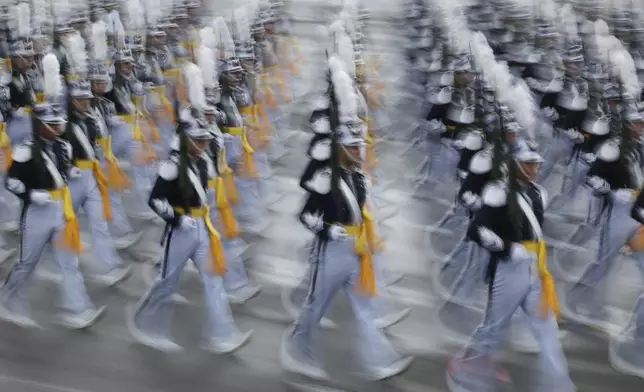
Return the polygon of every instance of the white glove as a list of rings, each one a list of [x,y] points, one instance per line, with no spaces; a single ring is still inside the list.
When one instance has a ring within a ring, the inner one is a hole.
[[[26,117],[28,114],[26,112],[24,107],[20,107],[13,112],[14,116],[19,117]]]
[[[634,200],[635,197],[633,192],[629,189],[619,189],[614,192],[612,192],[612,197],[613,201],[620,203],[628,203]]]
[[[432,120],[426,123],[427,129],[428,132],[433,133],[440,133],[444,131],[444,125],[439,121],[435,119]]]
[[[596,159],[596,155],[592,153],[583,153],[579,156],[581,156],[582,160],[589,164],[593,163]]]
[[[490,230],[484,227],[479,227],[478,231],[479,237],[481,241],[482,246],[490,251],[495,252],[501,251],[503,248],[503,240],[496,234]]]
[[[533,253],[529,252],[524,246],[518,243],[513,243],[510,250],[510,256],[512,260],[519,261],[532,261],[537,257]]]
[[[304,213],[302,217],[303,221],[310,230],[317,232],[323,229],[323,220],[321,215],[316,215],[308,213]]]
[[[531,77],[529,77],[525,79],[527,85],[532,89],[538,89],[538,88],[540,85],[540,83],[535,79]]]
[[[180,224],[180,228],[183,230],[188,230],[195,229],[197,226],[195,219],[185,215],[181,217]]]
[[[545,107],[542,111],[545,118],[551,121],[555,121],[558,117],[558,113],[557,112],[554,108],[550,107]]]
[[[605,180],[597,176],[593,176],[587,179],[588,186],[589,185],[592,187],[595,192],[600,193],[606,193],[610,191],[610,187]]]
[[[82,173],[80,169],[77,167],[71,167],[69,170],[69,177],[74,179],[77,178],[81,177]]]
[[[30,199],[34,204],[39,205],[44,205],[52,202],[52,199],[50,194],[44,191],[32,191],[30,195]]]
[[[347,232],[344,228],[344,227],[337,225],[332,225],[329,229],[329,235],[332,240],[342,241],[346,240],[349,236]]]
[[[466,207],[472,210],[478,210],[481,206],[481,201],[479,197],[471,192],[472,191],[465,191],[461,197]]]
[[[576,130],[571,128],[563,131],[565,135],[571,139],[571,140],[576,141],[580,139],[581,138],[581,134]]]

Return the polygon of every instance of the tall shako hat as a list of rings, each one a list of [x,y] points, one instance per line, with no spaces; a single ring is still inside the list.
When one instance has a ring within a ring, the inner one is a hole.
[[[52,8],[52,12],[54,16],[54,34],[57,35],[70,33],[74,30],[71,26],[70,22],[72,10],[72,3],[68,0],[62,0],[56,1],[56,5]]]
[[[162,2],[159,0],[141,0],[141,5],[143,6],[146,29],[146,36],[151,37],[159,37],[166,36],[166,33],[163,29],[163,25],[164,21],[162,17],[163,16],[162,11],[163,13]]]
[[[53,26],[53,16],[51,10],[52,6],[51,3],[46,0],[32,0],[33,7],[32,14],[32,24],[31,28],[32,32],[32,39],[34,50],[37,54],[41,54],[45,52],[51,43],[51,30]]]
[[[198,52],[198,61],[204,76],[204,85],[207,105],[214,107],[219,102],[218,98],[220,89],[219,80],[219,68],[217,56],[217,39],[212,27],[208,26],[200,30],[200,48]],[[212,62],[212,65],[208,65],[207,62]]]
[[[324,194],[329,192],[331,187],[331,179],[333,148],[341,148],[341,146],[360,146],[364,145],[363,135],[365,131],[364,123],[358,119],[358,98],[355,92],[352,78],[345,68],[345,62],[337,52],[328,57],[328,91],[315,100],[310,118],[309,126],[314,135],[308,148],[309,162],[299,184],[310,193]],[[338,35],[330,36],[333,48],[339,49]],[[353,64],[353,58],[349,57],[349,63]]]
[[[182,67],[182,71],[186,82],[186,86],[190,105],[180,110],[179,115],[180,128],[184,135],[193,139],[212,139],[213,136],[207,123],[204,117],[204,112],[207,106],[203,87],[204,81],[202,71],[198,66],[190,62],[186,62]]]
[[[16,57],[31,56],[35,55],[31,38],[31,8],[28,2],[20,2],[11,8],[11,14],[12,20],[15,24],[11,32],[11,36],[10,49],[12,57]]]
[[[53,124],[64,124],[67,122],[64,108],[56,103],[63,94],[63,85],[62,78],[60,74],[60,65],[55,54],[51,53],[46,53],[42,59],[43,81],[43,100],[32,107],[34,118],[44,123]],[[40,149],[40,137],[37,137],[38,127],[32,126],[34,144],[33,148]]]
[[[247,7],[242,7],[233,11],[232,18],[233,30],[237,57],[241,60],[251,60],[255,59],[254,47],[255,43],[251,33],[251,22],[248,15]]]
[[[90,59],[88,73],[88,78],[93,81],[98,81],[109,82],[111,79],[109,72],[109,57],[107,39],[107,28],[106,23],[100,19],[91,24],[91,34]]]
[[[215,43],[209,40],[209,34],[205,32],[206,40],[202,39],[196,54],[198,64],[202,74],[204,97],[204,112],[208,114],[214,114],[216,103],[213,96],[218,85],[217,76],[217,70],[215,54],[212,48]],[[209,27],[210,35],[212,34],[212,31]]]
[[[125,19],[126,33],[125,31],[126,47],[131,50],[145,50],[146,24],[146,13],[141,0],[128,0],[125,5]]]
[[[89,70],[89,61],[85,41],[78,31],[65,36],[63,40],[63,44],[67,50],[69,66],[69,74],[65,75],[68,85],[68,94],[74,98],[92,98],[91,87],[88,80]]]
[[[217,57],[219,61],[219,68],[222,73],[229,72],[238,72],[243,70],[239,63],[239,60],[236,56],[235,45],[225,20],[221,17],[217,17],[214,22],[214,32],[217,39]]]

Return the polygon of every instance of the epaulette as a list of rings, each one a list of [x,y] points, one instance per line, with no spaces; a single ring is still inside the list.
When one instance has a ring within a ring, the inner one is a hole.
[[[479,150],[479,149],[483,148],[484,141],[481,132],[471,132],[466,135],[463,141],[463,146],[467,149],[473,151]]]
[[[313,138],[309,147],[309,155],[313,160],[320,161],[324,161],[330,159],[331,151],[331,139],[327,137],[321,137],[317,135]]]
[[[492,207],[501,207],[507,204],[507,189],[503,183],[496,181],[486,184],[482,192],[482,198],[483,204]]]
[[[179,169],[178,161],[172,157],[160,163],[158,171],[159,176],[165,180],[170,181],[174,180],[178,177],[178,173]]]
[[[310,192],[319,194],[323,195],[329,193],[331,188],[331,170],[329,166],[325,165],[316,168],[310,172],[310,173],[307,177],[302,179],[302,185],[304,189]]]
[[[615,162],[619,158],[620,152],[620,145],[619,139],[613,138],[614,139],[607,140],[600,145],[597,151],[597,158],[605,162]]]
[[[31,141],[26,143],[18,146],[13,149],[12,156],[12,160],[18,162],[22,163],[27,162],[32,159],[32,145]]]
[[[493,157],[493,153],[492,149],[485,149],[475,154],[472,158],[469,165],[469,171],[474,174],[484,174],[490,171],[492,167]]]

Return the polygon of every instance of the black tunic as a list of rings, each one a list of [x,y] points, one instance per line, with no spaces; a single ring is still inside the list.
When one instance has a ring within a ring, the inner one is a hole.
[[[149,207],[171,226],[175,227],[180,224],[181,217],[184,213],[177,212],[174,208],[188,209],[195,208],[199,208],[207,205],[207,200],[202,200],[198,191],[192,181],[188,181],[182,193],[182,185],[179,179],[179,171],[180,155],[178,151],[174,150],[170,154],[169,159],[161,163],[159,170],[159,174],[154,185],[149,198]],[[208,173],[208,162],[202,157],[190,157],[188,164],[188,169],[192,171],[198,179],[204,192],[207,190],[209,176]]]
[[[320,182],[327,181],[329,188],[327,192],[323,192],[320,188],[312,184],[307,185],[302,187],[310,192],[300,214],[300,220],[308,229],[312,231],[321,239],[325,240],[329,238],[329,229],[333,224],[348,225],[353,223],[356,217],[352,216],[350,205],[345,195],[339,189],[336,194],[330,190],[330,175],[321,177]],[[367,178],[364,172],[360,171],[350,171],[341,170],[341,177],[347,184],[356,200],[361,211],[363,207],[367,196]],[[323,227],[310,227],[307,223],[305,217],[308,214],[315,216],[321,216],[323,220]],[[309,172],[317,169],[317,173],[320,174],[320,166],[309,165],[302,178],[301,184],[305,184],[316,175]]]

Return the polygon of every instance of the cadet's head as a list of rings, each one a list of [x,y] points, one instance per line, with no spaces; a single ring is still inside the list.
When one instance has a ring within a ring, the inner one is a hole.
[[[188,153],[195,156],[200,155],[207,147],[210,141],[214,137],[210,130],[210,128],[205,119],[204,115],[193,108],[186,108],[181,112],[180,117],[181,125],[180,123],[181,131],[186,136]]]
[[[12,64],[13,68],[19,71],[24,71],[30,69],[33,65],[35,53],[33,48],[33,44],[28,41],[18,41],[11,44],[11,48]]]
[[[91,91],[95,95],[103,95],[107,90],[110,80],[110,76],[107,67],[102,64],[96,64],[91,67],[90,73]]]
[[[67,122],[65,118],[61,107],[46,103],[34,105],[33,113],[38,120],[37,123],[37,131],[40,136],[46,139],[51,140],[55,139],[63,133]]]
[[[69,95],[71,99],[72,110],[78,114],[87,114],[90,110],[90,106],[91,100],[94,96],[91,90],[91,85],[89,81],[85,80],[75,80],[68,83],[68,89]]]
[[[527,183],[535,181],[538,172],[539,166],[543,161],[543,159],[537,151],[534,145],[524,140],[517,140],[515,143],[513,156],[518,168],[517,172],[518,180]]]
[[[339,162],[342,167],[349,169],[361,168],[364,158],[364,151],[365,144],[363,135],[366,131],[364,123],[358,120],[341,125],[337,130],[337,142],[340,150],[339,153]]]

